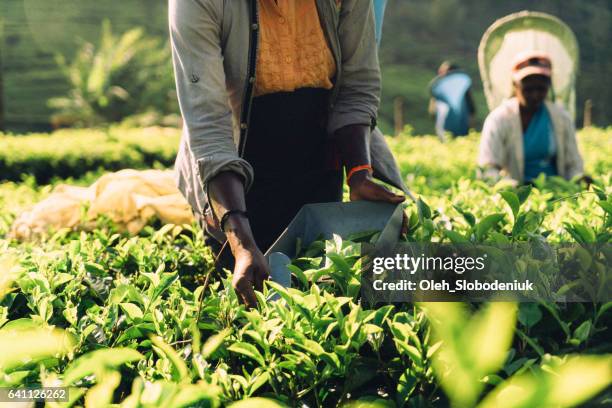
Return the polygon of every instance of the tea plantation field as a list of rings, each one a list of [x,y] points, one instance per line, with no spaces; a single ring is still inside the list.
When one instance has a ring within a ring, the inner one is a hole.
[[[231,405],[235,407],[529,407],[610,406],[612,402],[612,303],[431,303],[380,305],[374,308],[361,302],[358,245],[369,236],[356,236],[315,243],[294,262],[293,289],[287,290],[272,283],[259,296],[259,308],[245,311],[231,288],[229,275],[215,276],[212,256],[195,225],[149,225],[139,236],[127,236],[103,219],[93,232],[59,231],[42,242],[17,243],[6,236],[15,215],[49,193],[53,184],[69,176],[74,183],[88,185],[107,168],[161,166],[171,163],[178,132],[171,130],[114,130],[106,131],[64,131],[57,140],[45,135],[0,137],[0,146],[13,149],[0,151],[0,168],[18,168],[29,177],[2,170],[0,186],[0,387],[41,386],[69,387],[69,401],[46,403],[51,407],[214,407]],[[579,142],[588,173],[596,180],[590,188],[558,179],[538,180],[534,188],[515,188],[502,181],[494,185],[475,179],[478,134],[441,145],[435,137],[400,137],[389,140],[409,186],[420,199],[406,206],[409,222],[407,242],[524,242],[535,241],[610,244],[612,237],[612,129],[592,129],[579,132]],[[576,264],[576,279],[572,286],[586,291],[612,284],[601,271],[602,265],[586,251]],[[83,157],[75,140],[85,145],[89,133],[99,138],[93,158]],[[268,301],[273,292],[281,296],[279,301]]]

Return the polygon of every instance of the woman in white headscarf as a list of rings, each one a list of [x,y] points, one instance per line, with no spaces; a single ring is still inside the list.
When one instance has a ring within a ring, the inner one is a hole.
[[[515,96],[506,101],[488,115],[483,128],[478,161],[485,177],[508,177],[519,183],[530,183],[541,174],[548,176],[560,176],[568,180],[583,176],[583,163],[577,144],[574,124],[569,114],[560,106],[546,99],[551,86],[552,65],[549,56],[540,52],[529,52],[518,55],[514,61],[512,78]],[[589,177],[583,177],[588,183]]]

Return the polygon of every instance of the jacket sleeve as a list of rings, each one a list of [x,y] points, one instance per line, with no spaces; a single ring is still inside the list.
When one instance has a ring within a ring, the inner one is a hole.
[[[478,157],[478,166],[483,169],[482,177],[499,178],[501,170],[505,167],[504,156],[505,158],[505,151],[501,126],[494,112],[489,114],[484,123],[482,131]]]
[[[577,176],[581,176],[584,172],[583,161],[577,145],[577,141],[575,127],[573,121],[569,115],[565,113],[564,117],[566,124],[565,128],[566,154],[565,173],[567,179],[571,179]]]
[[[184,123],[182,136],[187,139],[188,148],[205,191],[209,180],[222,171],[234,171],[243,178],[246,190],[250,187],[253,177],[252,167],[238,155],[233,135],[232,113],[228,100],[220,41],[223,5],[223,0],[169,0],[169,28],[178,99]]]
[[[381,84],[380,71],[375,38],[375,25],[372,1],[356,0],[343,0],[339,18],[339,35],[342,63],[338,95],[332,110],[328,126],[328,133],[333,134],[339,129],[348,125],[364,125],[371,126],[375,124],[379,102]]]

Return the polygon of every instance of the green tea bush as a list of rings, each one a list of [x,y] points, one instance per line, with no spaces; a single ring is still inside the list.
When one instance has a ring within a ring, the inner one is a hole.
[[[152,127],[142,129],[116,125],[105,129],[60,130],[49,134],[9,135],[0,135],[0,180],[21,181],[23,174],[32,175],[40,185],[56,178],[79,178],[88,171],[96,171],[100,168],[109,171],[130,167],[137,168],[151,167],[156,162],[164,166],[172,166],[176,155],[180,137],[180,129]],[[442,145],[435,136],[411,137],[404,135],[387,139],[399,163],[401,172],[411,189],[420,194],[437,195],[449,188],[460,178],[474,179],[476,172],[476,159],[478,148],[479,134],[473,132],[469,137],[456,139]],[[612,129],[589,128],[578,131],[578,139],[587,172],[596,176],[612,173],[612,164],[605,153],[610,153],[609,139]]]
[[[230,271],[218,276],[213,267],[213,254],[203,241],[201,231],[195,225],[148,227],[137,237],[116,234],[112,225],[102,219],[94,232],[59,231],[44,242],[20,243],[2,238],[17,211],[44,196],[51,187],[37,185],[31,177],[23,183],[0,183],[0,326],[0,348],[12,352],[0,354],[0,386],[50,385],[70,387],[70,402],[52,406],[121,407],[218,407],[243,399],[235,407],[495,407],[535,407],[606,406],[612,381],[612,303],[443,303],[365,304],[360,296],[360,243],[374,239],[371,233],[319,241],[302,248],[292,265],[292,290],[271,283],[258,295],[259,307],[246,311],[232,289]],[[405,240],[419,242],[526,242],[532,239],[581,244],[612,241],[612,193],[609,132],[593,129],[579,136],[588,169],[597,182],[588,189],[560,179],[538,180],[533,188],[492,185],[475,179],[470,155],[476,147],[476,136],[441,145],[432,138],[392,139],[404,176],[411,178],[419,199],[406,205],[409,227]],[[599,272],[595,261],[579,264],[573,287],[587,286]],[[425,154],[439,154],[444,160],[422,159]]]
[[[402,175],[407,178],[407,184],[419,194],[438,194],[444,191],[460,178],[474,179],[476,174],[479,143],[480,134],[472,132],[468,137],[456,138],[445,144],[441,144],[435,136],[416,137],[408,137],[403,135],[387,139],[394,154],[399,164]],[[605,153],[611,153],[610,139],[612,132],[612,128],[605,129],[597,128],[585,128],[577,132],[578,146],[585,164],[585,172],[596,176],[610,174],[612,170],[612,161]]]
[[[46,336],[17,349],[31,364],[0,363],[1,385],[58,384],[70,387],[76,405],[105,406],[118,401],[127,406],[162,406],[186,391],[205,407],[253,397],[270,397],[288,406],[342,406],[358,400],[365,406],[425,407],[435,405],[498,407],[501,398],[505,406],[572,406],[594,396],[612,382],[609,335],[612,322],[609,304],[500,303],[480,306],[447,303],[364,306],[360,303],[359,254],[357,242],[339,239],[317,242],[304,249],[293,265],[294,289],[284,289],[272,283],[263,293],[258,293],[259,308],[246,311],[233,291],[229,274],[203,284],[212,269],[212,253],[203,243],[201,233],[195,226],[165,226],[158,230],[148,228],[138,237],[119,236],[104,226],[91,233],[59,232],[47,242],[32,244],[2,243],[4,270],[11,271],[0,308],[0,341],[12,342],[42,327],[62,331],[68,340],[50,343],[68,347],[68,351],[49,350]],[[448,221],[422,201],[408,207],[410,223],[408,239],[448,241]],[[474,227],[457,219],[450,225],[469,240],[489,215],[513,210],[507,201],[502,198],[482,216],[474,216]],[[610,214],[598,211],[605,206],[587,209],[582,216],[590,221],[597,240],[609,240]],[[492,243],[500,236],[519,240],[508,215],[480,234],[483,241]],[[547,198],[534,194],[519,207],[517,217],[531,200],[536,208]],[[610,195],[600,191],[596,202],[611,203]],[[270,290],[280,294],[280,301],[269,302]],[[497,395],[510,392],[515,396],[509,401]],[[573,379],[587,376],[593,380],[573,383]],[[463,208],[464,213],[477,213],[472,205]],[[539,226],[532,233],[543,234],[547,228]],[[176,400],[171,406],[193,406]],[[359,241],[368,237],[347,237]],[[91,401],[104,397],[98,405]]]
[[[155,166],[167,167],[173,165],[178,146],[180,133],[177,129],[155,127],[140,129],[115,126],[104,130],[85,129],[81,130],[60,130],[50,134],[33,134],[25,136],[0,135],[0,180],[19,181],[26,175],[34,177],[37,183],[44,184],[55,178],[80,178],[88,172],[97,170],[114,171],[126,168],[149,168]]]

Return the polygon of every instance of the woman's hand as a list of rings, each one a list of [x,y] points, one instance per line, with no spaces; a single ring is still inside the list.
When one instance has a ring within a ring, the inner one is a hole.
[[[248,220],[244,217],[237,215],[229,218],[226,224],[226,233],[235,261],[233,275],[232,285],[240,300],[249,308],[254,308],[257,304],[257,299],[254,290],[263,291],[263,282],[269,278],[269,266],[267,261],[253,239]]]
[[[349,179],[350,195],[350,200],[353,201],[364,200],[388,202],[394,204],[399,204],[405,200],[405,196],[401,195],[395,194],[385,187],[373,181],[369,176],[369,172],[364,170],[356,173]],[[400,233],[402,236],[408,234],[408,219],[407,214],[403,211],[402,225]]]
[[[269,278],[269,266],[264,256],[258,248],[256,247],[250,249],[240,248],[234,252],[235,264],[233,274],[232,286],[243,303],[249,308],[254,308],[257,304],[257,300],[254,290],[263,291],[263,282]]]
[[[235,261],[232,285],[241,301],[250,308],[256,306],[257,302],[254,289],[263,290],[263,281],[269,277],[269,269],[267,261],[257,246],[254,239],[248,218],[242,213],[238,212],[228,216],[223,227]],[[222,172],[210,181],[209,190],[212,204],[220,222],[224,214],[232,209],[246,211],[243,183],[239,176],[231,172]]]
[[[399,204],[405,200],[405,196],[396,194],[385,187],[373,181],[365,169],[354,174],[349,180],[350,196],[350,200],[353,201],[363,200],[388,202],[394,204]]]
[[[359,125],[348,125],[336,131],[335,138],[342,160],[344,166],[348,172],[352,169],[365,166],[370,165],[369,138],[370,136],[370,130],[369,126]],[[350,189],[350,197],[351,201],[363,200],[374,201],[381,201],[396,204],[403,202],[405,198],[404,196],[395,194],[382,185],[376,183],[371,179],[369,171],[364,169],[356,172],[350,176],[348,182]]]

